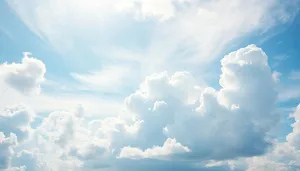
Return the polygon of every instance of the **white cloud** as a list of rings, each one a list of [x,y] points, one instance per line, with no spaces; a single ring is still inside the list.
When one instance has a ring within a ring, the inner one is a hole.
[[[229,160],[240,157],[249,157],[264,154],[271,144],[268,132],[277,121],[274,112],[276,96],[275,88],[276,82],[272,76],[272,72],[268,64],[268,57],[262,50],[254,45],[250,45],[226,55],[221,61],[222,71],[220,78],[220,90],[216,90],[210,87],[199,87],[195,78],[189,72],[177,72],[170,76],[165,72],[154,74],[146,77],[137,90],[125,99],[124,106],[127,117],[110,117],[102,119],[97,118],[87,118],[90,106],[85,104],[72,110],[52,112],[42,120],[41,124],[36,127],[30,139],[18,145],[15,149],[18,153],[11,153],[12,161],[12,168],[21,170],[25,168],[40,169],[39,163],[44,163],[45,169],[85,171],[102,169],[111,170],[121,170],[125,167],[131,170],[163,170],[170,167],[175,161],[179,168],[189,168],[194,169],[205,168],[205,165],[197,166],[198,162],[203,162],[213,160]],[[131,158],[139,159],[139,164]],[[291,142],[298,139],[292,138]],[[9,130],[7,134],[14,132]]]
[[[67,148],[65,147],[71,143],[74,139],[76,134],[76,131],[81,128],[80,127],[82,120],[84,116],[83,114],[84,108],[80,105],[76,110],[70,111],[58,111],[50,113],[37,128],[35,131],[35,135],[33,136],[39,136],[48,141],[50,141],[59,146],[62,148]]]
[[[151,75],[142,83],[140,89],[125,100],[126,107],[142,121],[141,127],[138,133],[141,148],[149,146],[150,142],[155,145],[159,145],[167,138],[174,138],[179,142],[185,145],[191,150],[193,154],[199,158],[222,159],[228,159],[239,156],[250,156],[264,153],[268,146],[267,137],[266,133],[276,120],[276,116],[273,113],[274,106],[276,98],[275,86],[275,82],[267,62],[267,56],[262,50],[254,45],[251,45],[231,53],[222,59],[222,72],[219,84],[223,87],[218,91],[210,87],[205,89],[201,94],[199,102],[195,99],[190,104],[188,98],[196,92],[194,83],[187,80],[189,74],[176,74],[170,77],[165,73]],[[184,81],[185,84],[176,84]],[[175,75],[182,75],[180,78]],[[180,85],[185,85],[184,89]]]
[[[15,157],[12,162],[15,165],[20,167],[16,167],[13,169],[17,170],[19,169],[20,171],[24,170],[37,171],[51,171],[49,166],[47,166],[47,164],[42,157],[42,155],[36,150],[32,152],[24,150],[24,151],[19,152]]]
[[[97,95],[85,94],[80,94],[72,92],[64,91],[60,93],[54,92],[47,92],[45,91],[40,93],[40,88],[50,88],[42,83],[46,80],[45,75],[46,68],[44,63],[37,59],[28,57],[28,53],[24,53],[24,57],[22,59],[22,63],[15,63],[9,64],[5,62],[5,63],[0,64],[0,96],[0,108],[5,108],[8,106],[15,106],[15,104],[25,104],[31,107],[35,112],[40,113],[50,112],[54,110],[66,110],[77,107],[78,105],[82,105],[87,107],[87,112],[86,112],[89,116],[93,115],[97,116],[104,115],[116,115],[121,107],[122,102],[112,98],[108,99],[103,97],[98,97]],[[80,116],[80,111],[78,113]]]
[[[134,159],[149,158],[155,158],[166,157],[166,156],[178,153],[183,153],[190,152],[190,150],[189,148],[182,145],[175,140],[177,139],[174,139],[168,138],[161,147],[159,146],[155,146],[151,148],[144,150],[144,151],[138,148],[134,148],[129,146],[127,147],[123,147],[121,150],[119,158],[130,158]]]
[[[172,71],[176,68],[184,69],[188,65],[207,67],[206,63],[218,57],[219,53],[232,41],[252,33],[263,32],[275,26],[291,21],[297,11],[298,0],[285,2],[270,0],[263,1],[255,0],[244,1],[240,0],[234,0],[229,3],[225,0],[200,1],[164,0],[156,1],[144,0],[138,1],[134,0],[122,1],[118,0],[112,1],[80,0],[75,3],[69,0],[65,1],[51,0],[35,2],[34,0],[25,3],[19,0],[7,1],[10,6],[30,29],[46,41],[48,41],[59,50],[72,56],[71,62],[93,63],[106,61],[115,62],[115,56],[120,46],[127,51],[122,61],[130,62],[137,61],[141,65],[140,72],[147,74],[167,69]],[[97,54],[87,58],[85,52],[91,49],[97,49]],[[131,54],[135,57],[130,57],[126,54]]]
[[[13,147],[17,145],[17,139],[16,135],[12,134],[11,133],[9,137],[5,137],[5,136],[1,131],[0,134],[0,152],[1,150],[0,157],[0,169],[4,169],[9,168],[11,163],[11,159],[14,153],[13,148]]]
[[[84,142],[81,144],[79,144],[71,148],[69,152],[69,156],[72,158],[73,157],[79,160],[80,162],[80,167],[84,170],[92,170],[94,169],[105,168],[110,166],[114,159],[112,156],[110,152],[109,145],[110,145],[108,141],[104,140],[93,140],[88,142]]]
[[[174,65],[178,68],[186,63],[191,64],[196,63],[204,67],[206,62],[216,58],[221,51],[232,41],[254,32],[263,30],[267,30],[273,26],[288,20],[280,20],[286,17],[292,19],[294,14],[287,12],[286,6],[291,4],[284,4],[274,1],[265,1],[263,2],[255,0],[247,1],[234,0],[229,3],[225,0],[217,1],[212,1],[195,1],[187,4],[185,3],[177,9],[176,17],[168,22],[158,26],[159,27],[158,32],[155,32],[154,37],[146,54],[148,58],[151,58],[153,63],[162,67],[167,63],[170,65]]]
[[[26,171],[26,167],[24,166],[20,167],[13,167],[5,170],[8,171]]]
[[[175,10],[176,10],[172,0],[150,1],[152,0],[142,0],[140,1],[135,1],[140,4],[139,5],[135,11],[137,11],[143,17],[156,17],[160,20],[162,21],[167,20],[175,16]]]
[[[280,76],[281,76],[283,75],[279,72],[278,71],[274,71],[272,74],[273,79],[277,82],[280,82]]]
[[[279,163],[266,159],[268,158],[262,157],[254,157],[254,158],[249,160],[248,162],[249,166],[246,171],[275,171],[273,170],[280,171],[288,171],[292,169],[290,168],[289,168],[283,163]]]
[[[74,112],[74,113],[76,117],[80,118],[84,117],[84,109],[83,105],[78,105]]]
[[[28,137],[31,130],[30,124],[33,120],[36,114],[27,107],[23,105],[14,105],[16,106],[12,106],[0,109],[0,131],[7,135],[7,136],[11,133],[15,134],[18,138],[19,141],[22,141]]]
[[[170,75],[175,70],[186,68],[187,64],[200,70],[211,67],[207,63],[215,58],[232,41],[255,32],[264,32],[279,24],[286,23],[293,19],[299,0],[286,2],[267,0],[262,2],[258,0],[232,0],[230,4],[225,0],[200,1],[188,0],[134,1],[113,1],[79,0],[75,2],[71,0],[22,1],[21,0],[6,1],[25,24],[36,34],[59,50],[81,54],[95,47],[100,54],[101,62],[109,59],[109,63],[116,59],[126,62],[137,62],[140,67],[136,72],[122,67],[109,65],[99,71],[87,73],[72,73],[73,77],[89,88],[98,89],[124,88],[128,77],[164,70],[169,71],[152,74],[146,78],[137,90],[125,99],[124,104],[129,115],[134,118],[111,117],[89,121],[88,115],[98,116],[118,114],[121,105],[116,101],[99,98],[94,95],[78,94],[61,95],[42,93],[37,97],[27,97],[15,91],[38,93],[46,71],[44,64],[39,60],[25,56],[20,64],[3,64],[0,68],[5,70],[3,90],[7,99],[1,99],[1,106],[6,106],[14,103],[25,102],[38,112],[58,110],[50,113],[34,131],[32,137],[15,148],[20,153],[14,153],[12,147],[16,146],[16,138],[23,139],[19,131],[30,130],[31,115],[24,108],[0,113],[0,131],[4,130],[0,137],[0,150],[4,152],[4,156],[0,156],[0,167],[5,168],[10,167],[10,159],[13,158],[11,170],[72,170],[76,171],[105,170],[167,170],[169,165],[181,166],[181,170],[198,169],[194,164],[209,160],[228,160],[241,157],[250,157],[264,154],[271,144],[268,132],[277,121],[277,117],[274,113],[276,94],[275,89],[278,73],[272,72],[268,64],[268,57],[262,50],[253,44],[226,55],[221,61],[220,90],[198,84],[198,80],[188,72],[176,72]],[[299,164],[298,133],[298,116],[295,115],[296,122],[293,127],[293,132],[287,136],[287,143],[277,144],[274,151],[265,157],[248,159],[249,170],[270,169],[286,169]],[[75,111],[65,111],[81,103],[85,108],[79,106]],[[96,62],[83,55],[82,62]],[[7,119],[16,124],[12,125],[5,125]],[[69,62],[78,62],[74,55],[66,55],[74,57]],[[119,47],[125,47],[122,51],[114,52]],[[160,156],[169,156],[161,161]],[[138,158],[139,162],[129,159]]]
[[[300,78],[300,72],[296,71],[292,71],[289,76],[289,79],[294,80],[299,80]]]
[[[110,67],[105,67],[100,70],[101,71],[92,72],[85,74],[71,73],[71,76],[76,80],[80,82],[83,86],[87,87],[87,89],[98,90],[105,92],[118,92],[125,87],[129,85],[132,83],[133,77],[131,76],[132,72],[128,67],[116,66],[108,66]]]
[[[284,86],[279,90],[278,99],[281,102],[287,101],[296,100],[300,97],[300,89],[298,85],[287,85],[289,86]]]
[[[276,121],[276,116],[272,114],[276,97],[275,89],[275,82],[267,62],[267,56],[262,50],[254,45],[251,45],[225,56],[222,62],[222,73],[220,83],[222,87],[220,91],[209,88],[199,92],[190,74],[183,72],[176,73],[171,77],[165,72],[148,76],[141,85],[139,90],[126,98],[125,104],[130,112],[135,115],[136,119],[133,123],[139,121],[138,128],[133,134],[125,134],[124,124],[121,120],[111,119],[104,122],[96,122],[92,125],[99,125],[96,135],[100,138],[108,138],[111,142],[111,146],[121,158],[127,157],[132,158],[155,158],[161,155],[179,155],[179,157],[202,160],[213,159],[229,159],[241,156],[251,156],[264,153],[269,145],[267,133],[269,129]],[[174,150],[165,150],[168,143],[166,143],[161,147],[158,146],[173,138],[188,149],[180,151],[191,151],[185,154],[173,154]],[[199,98],[195,98],[194,94],[201,94]]]
[[[115,99],[109,99],[95,95],[88,94],[64,93],[61,94],[57,93],[43,93],[38,96],[25,96],[15,91],[7,86],[5,86],[0,88],[2,91],[2,97],[0,100],[0,104],[1,108],[6,106],[10,106],[21,103],[26,104],[32,108],[37,113],[41,113],[50,112],[54,110],[66,110],[77,107],[80,104],[86,107],[86,114],[90,116],[113,116],[117,114],[122,106],[122,101]],[[3,98],[5,96],[10,98]]]
[[[46,70],[45,66],[43,62],[37,59],[28,57],[31,53],[27,52],[24,52],[24,56],[22,60],[22,63],[15,63],[9,64],[5,63],[0,65],[1,77],[5,77],[4,78],[5,83],[17,90],[25,94],[29,94],[33,93],[38,94],[40,93],[40,84],[45,80],[44,76],[46,72]]]
[[[286,137],[288,142],[297,149],[300,150],[300,122],[299,124],[300,118],[300,106],[298,106],[292,117],[294,118],[295,122],[296,123],[292,124],[293,130],[290,134],[286,135],[288,136]]]
[[[299,127],[300,105],[298,105],[291,116],[294,120],[294,123],[291,125],[293,129],[286,137],[286,140],[282,142],[274,141],[273,143],[273,147],[269,149],[267,153],[261,156],[256,156],[248,158],[243,159],[239,159],[232,162],[237,169],[241,169],[249,171],[271,171],[276,170],[281,171],[300,170],[300,148],[299,143],[300,135],[300,131]],[[221,165],[230,165],[226,161],[222,161],[218,163]]]
[[[67,112],[54,112],[49,114],[49,115],[43,122],[39,127],[38,130],[39,131],[46,136],[47,136],[47,139],[54,141],[54,142],[62,147],[65,147],[68,143],[68,141],[72,141],[73,139],[75,127],[75,119],[73,115]]]
[[[300,167],[299,158],[300,160],[300,148],[299,144],[300,134],[300,125],[299,121],[300,115],[300,105],[298,105],[292,116],[293,117],[295,121],[292,125],[293,129],[291,133],[289,133],[286,137],[286,141],[284,142],[278,142],[274,144],[274,148],[272,149],[264,156],[247,159],[248,166],[248,170],[268,171],[277,170],[283,171],[288,170],[298,170]]]

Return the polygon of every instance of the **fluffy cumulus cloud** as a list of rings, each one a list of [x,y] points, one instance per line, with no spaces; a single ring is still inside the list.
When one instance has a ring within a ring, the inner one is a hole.
[[[156,146],[152,148],[148,149],[147,149],[144,151],[138,148],[126,147],[122,148],[119,158],[131,158],[135,159],[148,158],[153,158],[171,155],[171,154],[188,152],[190,151],[188,147],[186,147],[182,146],[179,142],[178,144],[175,139],[172,139],[168,138],[165,142],[162,147]]]
[[[32,152],[24,150],[15,155],[12,162],[16,165],[21,166],[19,167],[13,167],[12,170],[21,170],[40,171],[50,171],[49,167],[50,168],[42,157],[37,150],[36,150]]]
[[[194,94],[196,87],[192,82],[186,81],[189,75],[185,73],[177,73],[170,77],[165,73],[157,74],[147,77],[137,92],[129,96],[125,102],[129,110],[139,119],[143,121],[138,133],[140,146],[145,147],[151,145],[150,142],[156,145],[162,144],[167,138],[174,138],[179,142],[191,149],[191,152],[185,155],[200,159],[227,159],[242,156],[249,156],[263,154],[270,143],[266,134],[272,124],[276,121],[276,117],[273,112],[276,96],[275,88],[275,82],[267,62],[267,56],[262,50],[254,45],[251,45],[231,53],[223,58],[221,62],[222,66],[222,74],[220,80],[220,84],[222,88],[218,91],[210,87],[204,89],[198,99],[188,100],[190,94]],[[179,83],[184,81],[184,85]]]
[[[15,170],[23,170],[26,168],[11,168],[11,161],[15,154],[16,154],[14,148],[17,148],[18,144],[22,143],[27,140],[28,140],[30,136],[34,131],[31,127],[30,123],[34,120],[35,116],[35,113],[28,108],[27,106],[23,105],[14,105],[16,106],[5,107],[7,108],[0,109],[0,170],[2,169]]]
[[[300,122],[299,124],[300,120],[300,104],[296,109],[296,110],[293,115],[292,117],[293,117],[295,121],[296,122],[292,124],[293,130],[286,138],[289,143],[297,149],[300,149]]]
[[[238,168],[236,158],[244,158],[243,163],[244,169],[253,170],[272,170],[276,169],[287,170],[297,168],[299,164],[299,107],[293,116],[295,120],[292,131],[287,137],[287,141],[282,143],[275,143],[268,133],[277,120],[275,109],[276,92],[275,88],[277,83],[268,64],[268,58],[262,49],[254,45],[249,45],[225,56],[221,61],[220,90],[209,87],[198,86],[195,78],[189,72],[177,72],[171,75],[167,72],[153,74],[145,78],[136,91],[125,98],[124,103],[125,110],[120,111],[128,113],[131,117],[112,117],[101,119],[93,119],[86,117],[85,108],[81,105],[72,110],[52,112],[44,118],[38,126],[31,128],[30,124],[34,115],[25,107],[16,107],[5,109],[0,114],[0,147],[1,151],[0,160],[2,169],[34,171],[35,170],[52,170],[56,171],[65,170],[85,171],[94,170],[162,170],[225,170]]]
[[[17,145],[17,139],[16,135],[12,134],[11,133],[9,137],[6,137],[1,131],[0,134],[0,152],[1,150],[0,157],[0,169],[5,169],[9,167],[10,167],[11,161],[11,159],[14,153],[13,149],[14,148],[12,147]]]
[[[74,118],[70,113],[66,112],[54,112],[49,114],[48,118],[44,119],[43,123],[39,126],[38,131],[42,132],[41,133],[41,134],[45,134],[46,138],[52,140],[57,144],[62,147],[65,147],[68,143],[68,141],[72,141],[73,139],[75,126],[75,122]]]
[[[10,86],[20,92],[26,94],[39,94],[40,92],[40,84],[45,80],[44,76],[46,72],[46,70],[45,66],[43,62],[37,59],[27,56],[32,54],[28,52],[24,52],[24,56],[21,63],[14,63],[10,64],[6,63],[0,65],[0,70],[1,72],[0,77],[4,79],[0,79]]]
[[[31,130],[30,124],[33,120],[35,116],[35,113],[29,109],[29,108],[24,105],[14,105],[16,106],[5,107],[7,108],[0,109],[0,131],[4,133],[7,136],[11,133],[15,134],[18,138],[18,141],[22,141],[28,137]]]

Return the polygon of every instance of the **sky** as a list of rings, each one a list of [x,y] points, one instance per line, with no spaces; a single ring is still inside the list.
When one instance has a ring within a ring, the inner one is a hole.
[[[300,60],[300,0],[294,0],[132,0],[63,0],[26,0],[0,0],[0,171],[142,171],[178,171],[293,171],[300,170]]]

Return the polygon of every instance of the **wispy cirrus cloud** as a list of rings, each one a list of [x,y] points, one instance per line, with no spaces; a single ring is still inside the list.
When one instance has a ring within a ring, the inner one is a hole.
[[[75,71],[71,71],[70,75],[82,84],[82,88],[101,90],[109,93],[116,92],[119,86],[108,86],[99,79],[112,81],[112,85],[125,85],[132,89],[136,86],[132,83],[136,83],[142,78],[154,72],[185,70],[192,72],[196,71],[201,75],[205,75],[210,67],[209,63],[215,60],[233,41],[245,38],[249,35],[258,33],[265,34],[273,27],[291,22],[299,8],[295,8],[300,1],[279,1],[267,0],[262,2],[257,0],[244,1],[234,0],[229,3],[225,0],[200,1],[196,0],[156,0],[152,1],[146,0],[139,1],[133,0],[123,1],[117,0],[112,2],[91,0],[65,1],[53,0],[39,1],[31,0],[27,2],[18,0],[6,1],[17,15],[28,27],[32,31],[46,42],[50,43],[55,50],[61,53],[70,64],[74,64]],[[79,62],[85,71],[77,72],[76,67]],[[136,69],[123,69],[125,64]],[[135,75],[139,72],[140,76],[131,79],[130,75]],[[108,72],[115,73],[110,77]],[[127,72],[127,77],[123,72]]]
[[[290,73],[288,78],[292,80],[300,80],[300,71],[293,71]]]
[[[80,85],[84,88],[84,87],[88,90],[90,89],[105,92],[109,91],[110,92],[119,92],[123,89],[130,87],[138,76],[139,74],[133,71],[129,67],[119,66],[108,66],[110,67],[105,67],[103,68],[99,71],[90,72],[85,74],[75,73],[71,73],[71,75],[74,79],[78,81]]]
[[[147,65],[156,66],[167,64],[175,66],[191,60],[200,64],[204,61],[209,61],[217,57],[218,53],[223,50],[228,43],[236,39],[257,31],[264,32],[275,25],[286,23],[293,19],[296,11],[299,9],[295,8],[299,1],[289,1],[285,2],[269,0],[263,2],[256,0],[245,1],[235,0],[229,3],[224,0],[202,1],[190,0],[192,1],[172,0],[151,1],[147,0],[137,1],[133,0],[112,2],[91,0],[87,1],[80,0],[75,2],[71,1],[42,1],[36,2],[32,0],[26,3],[19,0],[12,1],[7,1],[10,6],[27,26],[38,35],[58,49],[66,51],[78,51],[96,46],[101,51],[113,47],[127,47],[134,52],[140,51],[144,59],[141,60]],[[106,54],[107,57],[101,56],[101,58],[110,57],[115,52],[111,51]]]

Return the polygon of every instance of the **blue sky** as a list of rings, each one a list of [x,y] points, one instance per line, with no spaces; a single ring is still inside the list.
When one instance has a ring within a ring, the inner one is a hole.
[[[300,102],[300,32],[300,0],[267,0],[263,2],[256,0],[243,1],[239,0],[213,0],[209,1],[195,0],[135,0],[95,1],[48,0],[42,1],[0,0],[0,125],[0,168],[6,171],[19,170],[98,170],[124,170],[125,166],[134,170],[181,170],[263,170],[275,168],[279,170],[294,170],[300,167],[300,147],[298,147],[300,132],[298,124],[300,110],[296,108]],[[39,140],[46,136],[47,140]],[[55,149],[57,153],[50,153]],[[171,167],[172,163],[178,164]]]

